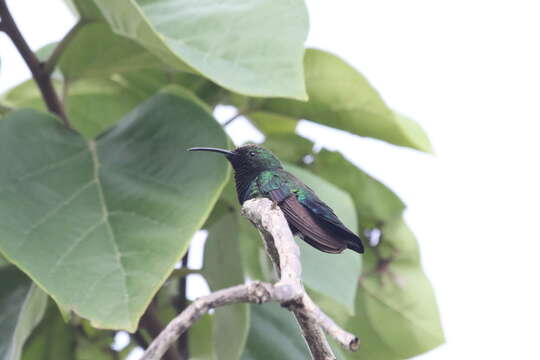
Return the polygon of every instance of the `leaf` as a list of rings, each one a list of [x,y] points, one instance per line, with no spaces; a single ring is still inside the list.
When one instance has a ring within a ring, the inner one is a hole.
[[[146,98],[114,81],[106,79],[88,79],[86,80],[73,83],[69,89],[69,94],[66,109],[72,124],[79,131],[88,139],[94,138],[96,135],[109,128],[132,110]]]
[[[204,266],[203,273],[212,291],[244,283],[244,277],[240,259],[241,257],[238,239],[239,226],[237,217],[233,214],[224,216],[209,229],[209,235],[205,245]],[[216,309],[213,322],[213,333],[215,352],[218,359],[238,359],[244,348],[249,328],[249,306],[245,304],[237,304]]]
[[[43,320],[33,332],[30,338],[24,348],[22,359],[25,360],[75,360],[75,355],[74,349],[76,340],[74,328],[64,322],[57,308],[54,304],[49,304]]]
[[[158,68],[165,69],[165,65],[155,56],[134,41],[113,33],[108,24],[97,22],[84,25],[77,33],[63,53],[58,64],[62,73],[68,82],[84,77],[104,77],[116,73],[130,72],[148,68]]]
[[[271,263],[266,253],[262,239],[254,225],[243,216],[238,217],[239,231],[239,242],[242,265],[245,276],[248,280],[252,280],[271,281],[273,278],[273,272]]]
[[[250,113],[247,115],[251,121],[259,130],[265,134],[289,134],[294,133],[298,123],[298,120],[292,117],[285,116],[269,112],[258,111]]]
[[[304,48],[303,44],[307,36],[308,28],[308,17],[304,2],[299,0],[263,0],[247,3],[242,0],[231,0],[225,3],[213,1],[202,2],[197,0],[127,0],[121,1],[93,0],[115,33],[136,41],[173,68],[184,71],[196,71],[218,84],[232,91],[254,96],[272,97],[279,96],[306,100],[302,63]]]
[[[299,119],[306,119],[363,136],[376,138],[396,145],[405,146],[431,153],[431,146],[427,137],[419,125],[412,121],[395,114],[384,102],[378,93],[360,73],[335,55],[319,50],[307,49],[304,59],[306,85],[309,98],[308,102],[283,99],[269,99],[262,105],[261,110],[289,116]]]
[[[299,166],[304,165],[304,157],[313,153],[313,143],[309,140],[293,133],[293,134],[278,133],[267,136],[263,145],[266,148],[270,150],[278,156],[282,160]]]
[[[81,20],[89,22],[92,21],[99,20],[103,18],[99,10],[93,1],[83,0],[64,0],[64,1],[73,14],[79,16]]]
[[[241,358],[243,360],[257,360],[261,359],[270,360],[297,359],[309,359],[311,356],[300,333],[300,329],[291,313],[276,303],[268,303],[260,305],[251,305],[251,326],[245,350]]]
[[[213,348],[213,339],[212,335],[213,327],[213,317],[208,314],[204,314],[189,330],[189,334],[188,338],[189,346],[189,354],[191,360],[213,360],[217,358]]]
[[[66,109],[71,125],[84,135],[87,139],[91,139],[101,132],[109,128],[117,122],[151,94],[141,94],[111,79],[97,78],[80,80],[69,85]],[[39,110],[47,111],[41,96],[33,80],[28,80],[13,89],[5,95],[6,103],[14,107],[29,107]],[[57,87],[61,86],[57,81]]]
[[[420,267],[417,244],[414,236],[403,221],[399,220],[387,226],[386,231],[386,236],[393,244],[400,243],[402,251],[395,254],[395,259],[382,269],[371,251],[367,256],[371,258],[365,260],[372,265],[366,268],[367,276],[363,277],[356,301],[356,307],[357,315],[350,322],[348,328],[359,336],[362,340],[362,350],[351,358],[358,359],[382,360],[393,359],[406,359],[428,351],[444,343],[444,337],[441,326],[439,313],[431,285]]]
[[[303,281],[306,286],[331,299],[347,308],[351,314],[354,313],[354,302],[357,286],[357,280],[360,276],[362,259],[360,255],[348,249],[339,255],[324,253],[312,247],[303,241],[298,241],[301,253]],[[348,194],[310,172],[290,165],[284,167],[314,190],[317,195],[334,210],[336,214],[345,225],[353,230],[357,228],[356,213],[353,202]]]
[[[0,253],[0,267],[3,267],[11,265]]]
[[[41,320],[44,314],[47,303],[47,295],[33,284],[31,280],[21,272],[14,267],[10,266],[0,268],[0,282],[2,285],[0,288],[0,360],[16,360],[20,359],[23,346],[35,327]]]
[[[134,330],[148,303],[186,250],[193,235],[204,222],[215,202],[228,176],[227,164],[217,157],[195,156],[184,149],[203,143],[222,147],[227,145],[226,134],[206,110],[189,100],[168,94],[159,94],[141,105],[95,141],[87,141],[75,132],[65,128],[52,116],[29,110],[11,112],[0,124],[0,150],[4,170],[0,174],[0,252],[33,278],[60,305],[92,321],[93,326],[100,328]]]
[[[338,152],[333,152],[323,149],[315,158],[314,162],[306,167],[307,169],[349,193],[354,202],[357,211],[359,224],[362,226],[362,230],[369,228],[380,226],[382,223],[391,221],[400,217],[405,209],[404,203],[391,190],[357,167],[346,159],[343,155]]]

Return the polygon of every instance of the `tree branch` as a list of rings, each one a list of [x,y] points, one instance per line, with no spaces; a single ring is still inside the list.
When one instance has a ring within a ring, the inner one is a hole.
[[[49,111],[59,116],[63,121],[66,126],[70,126],[62,104],[59,99],[53,86],[50,75],[46,72],[44,67],[27,43],[17,26],[8,8],[5,0],[0,0],[0,14],[1,20],[0,27],[7,35],[11,40],[15,46],[30,70],[34,79],[38,86]]]
[[[159,360],[170,346],[196,321],[210,309],[237,303],[254,303],[258,304],[273,301],[279,302],[294,313],[302,330],[303,335],[314,359],[319,360],[335,359],[322,330],[338,341],[342,346],[351,351],[358,350],[358,338],[342,329],[326,315],[319,308],[306,293],[300,280],[301,268],[299,257],[299,250],[281,210],[268,199],[253,199],[244,203],[242,213],[252,221],[261,232],[268,252],[280,277],[279,281],[275,284],[265,283],[257,281],[220,290],[198,299],[187,307],[183,312],[170,322],[167,326],[151,344],[142,357],[143,360]]]
[[[145,329],[148,333],[150,337],[154,339],[160,335],[163,329],[163,327],[156,311],[154,302],[152,302],[145,312],[140,321],[141,327]],[[168,349],[162,356],[166,360],[177,360],[180,358],[180,354],[177,348],[173,346]]]
[[[345,348],[351,351],[356,351],[359,345],[358,338],[342,329],[315,304],[305,291],[301,282],[301,273],[300,252],[284,216],[280,209],[268,199],[255,199],[245,202],[242,209],[242,214],[248,218],[259,230],[263,237],[267,252],[271,258],[280,281],[274,286],[279,287],[289,286],[293,288],[292,293],[295,300],[292,309],[299,324],[302,329],[304,337],[314,359],[330,359],[335,358],[326,339],[320,330],[321,328]],[[277,299],[283,304],[286,299]]]

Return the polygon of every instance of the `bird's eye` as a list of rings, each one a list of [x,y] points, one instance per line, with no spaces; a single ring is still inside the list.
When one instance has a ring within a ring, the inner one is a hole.
[[[249,154],[252,158],[253,157],[257,154],[253,151],[250,151]]]

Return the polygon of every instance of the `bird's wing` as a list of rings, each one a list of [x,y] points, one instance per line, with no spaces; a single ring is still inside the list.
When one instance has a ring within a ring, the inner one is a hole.
[[[291,215],[298,214],[304,214],[301,221],[297,219],[300,223],[295,225],[302,227],[297,229],[309,238],[303,239],[316,247],[318,247],[311,242],[326,243],[326,246],[332,248],[334,251],[322,250],[329,252],[340,252],[346,247],[363,254],[364,249],[360,238],[343,224],[330,207],[317,197],[314,191],[291,174],[287,173],[285,177],[287,186],[278,182],[281,176],[273,180],[273,189],[270,196],[279,203],[290,222],[295,222]],[[284,199],[289,199],[289,197],[293,198],[284,203]],[[308,234],[316,231],[318,234]],[[290,211],[293,214],[286,214]],[[308,216],[311,221],[307,220]]]
[[[347,247],[360,253],[364,252],[363,244],[358,236],[344,225],[336,215],[332,209],[321,200],[312,192],[310,192],[305,197],[304,201],[302,203],[314,217],[316,222],[320,224],[324,228],[328,229],[334,236],[345,242]]]
[[[322,251],[330,253],[340,253],[347,247],[346,243],[338,240],[315,220],[308,209],[299,202],[297,198],[293,194],[283,199],[283,192],[278,189],[271,191],[270,195],[272,199],[278,202],[280,207],[284,214],[291,228],[299,232],[302,236],[303,240],[307,242],[314,247]],[[280,202],[278,199],[282,199]]]

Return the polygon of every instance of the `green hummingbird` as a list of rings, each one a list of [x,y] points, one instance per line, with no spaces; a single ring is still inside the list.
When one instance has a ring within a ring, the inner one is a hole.
[[[319,250],[328,253],[340,253],[347,248],[363,254],[364,249],[360,238],[343,224],[328,205],[318,198],[314,191],[293,175],[284,169],[279,159],[269,150],[257,145],[250,144],[235,149],[231,151],[217,148],[201,147],[190,148],[189,151],[205,151],[223,153],[234,169],[237,194],[240,205],[249,199],[265,197],[277,203],[284,214],[286,219],[293,234],[297,235],[309,244]]]

